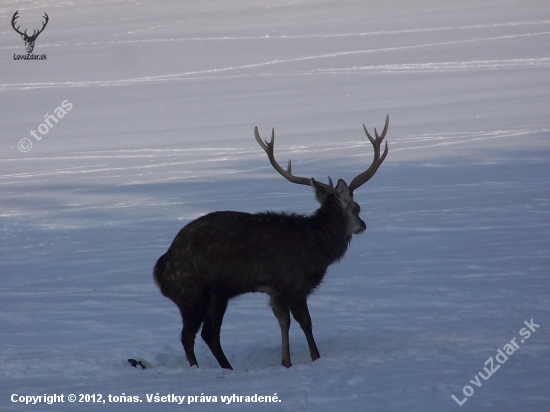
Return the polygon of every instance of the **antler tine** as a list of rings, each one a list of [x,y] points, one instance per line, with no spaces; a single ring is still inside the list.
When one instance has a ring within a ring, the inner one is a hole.
[[[254,130],[255,136],[255,138],[258,143],[264,150],[267,154],[268,150],[267,141],[264,142],[259,135],[257,125]],[[274,139],[274,129],[273,127],[272,134],[272,143]]]
[[[274,127],[272,130],[271,142],[262,141],[258,131],[258,127],[255,127],[254,132],[256,140],[266,153],[271,164],[276,171],[288,180],[293,183],[311,186],[311,179],[296,176],[292,175],[291,168],[291,161],[289,158],[287,169],[286,171],[277,163],[274,157]],[[318,182],[318,184],[324,187],[328,191],[334,192],[332,184],[330,186],[322,183]]]
[[[375,128],[375,140],[368,132],[364,124],[364,130],[366,134],[373,146],[374,150],[374,158],[372,163],[370,167],[364,172],[355,177],[350,183],[349,188],[350,193],[362,185],[372,177],[376,172],[378,168],[386,158],[388,151],[388,145],[386,140],[385,148],[381,157],[380,154],[380,146],[387,132],[389,124],[389,114],[386,118],[385,125],[381,135],[379,136]]]

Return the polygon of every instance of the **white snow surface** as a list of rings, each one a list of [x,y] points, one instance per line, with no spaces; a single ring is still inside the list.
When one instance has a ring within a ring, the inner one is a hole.
[[[5,0],[0,7],[0,191],[0,410],[38,411],[139,410],[430,411],[550,411],[550,8],[547,0],[383,1],[127,1],[27,2]],[[312,212],[318,207],[310,188],[290,184],[274,171],[253,136],[255,125],[264,139],[276,128],[276,157],[283,166],[292,157],[294,174],[326,181],[326,174],[349,181],[371,164],[372,148],[361,127],[382,129],[386,113],[390,116],[388,157],[373,178],[355,193],[368,231],[355,237],[342,261],[330,267],[324,281],[308,301],[321,358],[312,363],[303,333],[294,321],[291,328],[292,369],[281,367],[280,329],[263,294],[250,294],[231,301],[222,327],[222,344],[234,371],[222,370],[198,335],[195,347],[200,368],[189,368],[179,338],[181,319],[176,306],[160,294],[151,277],[153,266],[185,223],[215,210]],[[44,11],[51,19],[37,40],[33,54],[47,54],[47,61],[14,61],[13,54],[25,54],[24,43],[9,25],[17,9],[22,27],[39,27]],[[38,141],[30,135],[67,99],[73,108]],[[226,404],[221,395],[276,395],[280,402]],[[64,403],[24,405],[14,398],[63,393]],[[198,396],[193,404],[149,403],[147,395]],[[101,394],[105,404],[67,402],[68,394]],[[514,337],[519,347],[500,365],[495,357]],[[500,368],[487,380],[478,378],[490,357]],[[109,402],[108,396],[139,396],[140,404]],[[530,321],[540,326],[525,340],[519,333]],[[126,359],[145,359],[149,369],[131,368]],[[19,151],[18,142],[25,137],[33,143],[30,152]],[[201,402],[200,395],[216,396],[218,402]]]

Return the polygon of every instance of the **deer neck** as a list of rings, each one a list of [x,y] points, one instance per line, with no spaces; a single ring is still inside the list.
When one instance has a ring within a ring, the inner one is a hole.
[[[348,217],[346,213],[342,208],[334,195],[330,195],[313,216],[313,227],[317,234],[319,251],[322,251],[324,257],[329,260],[330,264],[341,259],[344,255],[348,247],[352,237],[348,230]]]

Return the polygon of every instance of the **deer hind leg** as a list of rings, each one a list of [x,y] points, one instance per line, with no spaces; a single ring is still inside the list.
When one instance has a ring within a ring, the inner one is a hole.
[[[292,366],[290,358],[289,339],[289,330],[291,322],[289,309],[285,302],[280,298],[276,296],[271,296],[270,305],[272,308],[274,314],[278,320],[281,329],[282,337],[282,365],[288,368]]]
[[[201,336],[222,368],[227,369],[233,369],[227,359],[222,349],[220,341],[220,332],[223,319],[228,303],[228,299],[215,294],[211,294],[209,299],[208,306],[201,333]]]
[[[194,351],[195,337],[202,323],[206,313],[208,301],[208,295],[203,291],[199,291],[203,293],[183,294],[177,304],[181,314],[183,322],[183,327],[181,335],[181,341],[188,361],[191,367],[195,365],[198,366]]]
[[[314,339],[312,331],[312,323],[307,304],[307,297],[302,297],[295,300],[291,301],[289,305],[291,313],[295,319],[300,325],[306,337],[310,352],[311,357],[313,361],[317,360],[320,356],[319,352]]]

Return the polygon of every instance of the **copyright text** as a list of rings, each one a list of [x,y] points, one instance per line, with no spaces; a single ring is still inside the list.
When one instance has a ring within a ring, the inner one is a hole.
[[[53,394],[31,395],[12,394],[10,399],[12,403],[23,403],[28,405],[64,403],[94,403],[98,404],[115,403],[172,403],[179,404],[208,403],[216,403],[228,405],[235,403],[266,403],[281,402],[276,392],[272,395],[239,395],[235,394],[229,395],[207,395],[203,393],[199,395],[184,395],[153,393],[149,393],[144,396],[134,395],[128,395],[121,393],[120,395],[84,394]]]

